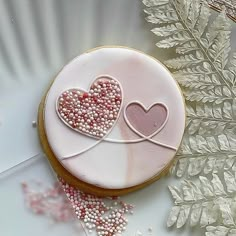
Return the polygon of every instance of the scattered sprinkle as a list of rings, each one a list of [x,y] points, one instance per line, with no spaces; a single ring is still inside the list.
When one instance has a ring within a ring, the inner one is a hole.
[[[143,235],[141,231],[138,230],[135,235],[136,236],[142,236]]]
[[[37,127],[37,122],[36,121],[32,121],[32,125],[34,128]]]
[[[151,227],[148,228],[149,235],[151,235],[153,231],[153,228]]]

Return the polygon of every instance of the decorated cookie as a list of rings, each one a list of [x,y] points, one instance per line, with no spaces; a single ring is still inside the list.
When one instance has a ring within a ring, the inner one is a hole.
[[[182,139],[185,125],[185,106],[180,89],[168,70],[157,60],[145,54],[132,49],[120,47],[101,47],[80,55],[63,68],[56,77],[46,95],[41,102],[39,110],[39,131],[41,142],[45,152],[55,171],[69,183],[87,192],[100,195],[121,195],[140,188],[156,180],[165,173],[171,164]]]

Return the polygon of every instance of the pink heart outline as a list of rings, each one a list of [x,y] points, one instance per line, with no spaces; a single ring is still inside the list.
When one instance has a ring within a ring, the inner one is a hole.
[[[151,104],[150,106],[146,108],[141,102],[137,101],[132,101],[125,106],[124,111],[124,119],[127,124],[129,128],[141,137],[145,139],[149,139],[151,138],[161,131],[165,126],[168,120],[169,116],[169,111],[167,106],[163,103],[159,103],[159,102]],[[163,123],[156,131],[152,133],[148,136],[145,135],[137,130],[130,122],[126,114],[127,110],[128,107],[133,104],[135,104],[141,107],[144,111],[144,112],[148,113],[148,110],[149,112],[151,108],[157,105],[159,105],[165,108],[167,113],[166,116],[166,118]]]
[[[82,89],[78,88],[74,88],[68,89],[60,93],[56,100],[56,112],[61,121],[68,127],[73,130],[77,132],[92,138],[99,139],[97,140],[102,141],[112,130],[120,116],[121,111],[123,106],[123,90],[121,85],[119,81],[113,77],[109,75],[100,75],[94,79],[90,85],[88,90],[86,91]],[[100,137],[94,136],[79,130],[80,129],[74,128],[63,119],[60,114],[58,110],[58,105],[60,97],[64,92],[72,90],[77,90],[84,93],[89,93],[90,90],[93,84],[100,79],[105,79],[112,80],[116,81],[119,86],[120,89],[121,101],[119,108],[119,110],[115,121],[109,129],[104,136]]]

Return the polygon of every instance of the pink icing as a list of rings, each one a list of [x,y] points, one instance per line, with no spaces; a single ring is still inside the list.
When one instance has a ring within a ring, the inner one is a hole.
[[[168,118],[163,128],[151,137],[152,140],[166,144],[178,148],[184,131],[185,123],[185,109],[182,95],[175,81],[167,69],[160,63],[154,59],[142,53],[126,48],[113,48],[101,48],[82,55],[76,58],[63,68],[56,78],[48,93],[45,104],[45,129],[50,146],[58,159],[65,168],[78,178],[88,183],[111,189],[127,188],[144,182],[161,172],[170,162],[174,158],[176,151],[162,146],[147,140],[143,140],[140,142],[132,142],[133,140],[142,139],[139,134],[134,132],[127,124],[123,116],[125,107],[129,104],[138,101],[147,109],[152,105],[157,103],[165,105],[168,109]],[[108,75],[117,80],[122,88],[123,102],[118,119],[110,131],[101,141],[96,138],[85,135],[80,132],[76,132],[63,123],[55,111],[55,103],[57,99],[63,91],[73,88],[79,88],[84,91],[88,91],[91,84],[101,75]],[[67,158],[65,157],[73,156],[73,158]],[[122,142],[125,140],[131,143]],[[159,120],[160,125],[163,120]]]
[[[146,137],[151,136],[155,133],[159,131],[162,126],[163,126],[167,119],[167,109],[163,104],[159,104],[157,103],[152,105],[149,109],[145,109],[140,103],[134,102],[135,103],[131,103],[127,106],[125,111],[128,123],[132,128],[140,133]]]

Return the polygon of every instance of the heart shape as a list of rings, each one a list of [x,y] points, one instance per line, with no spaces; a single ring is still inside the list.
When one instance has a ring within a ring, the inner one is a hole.
[[[151,137],[158,133],[165,125],[168,119],[168,110],[166,106],[164,104],[160,103],[156,103],[152,105],[148,108],[146,109],[141,103],[137,102],[132,102],[127,105],[125,109],[125,112],[124,116],[127,123],[130,128],[135,132],[143,137]]]
[[[108,76],[101,76],[97,77],[90,87],[89,91],[87,92],[77,88],[73,88],[65,91],[59,96],[56,103],[56,107],[57,113],[61,120],[68,126],[76,131],[89,136],[100,139],[107,135],[111,130],[117,119],[118,119],[122,104],[122,90],[120,85],[118,81]]]

